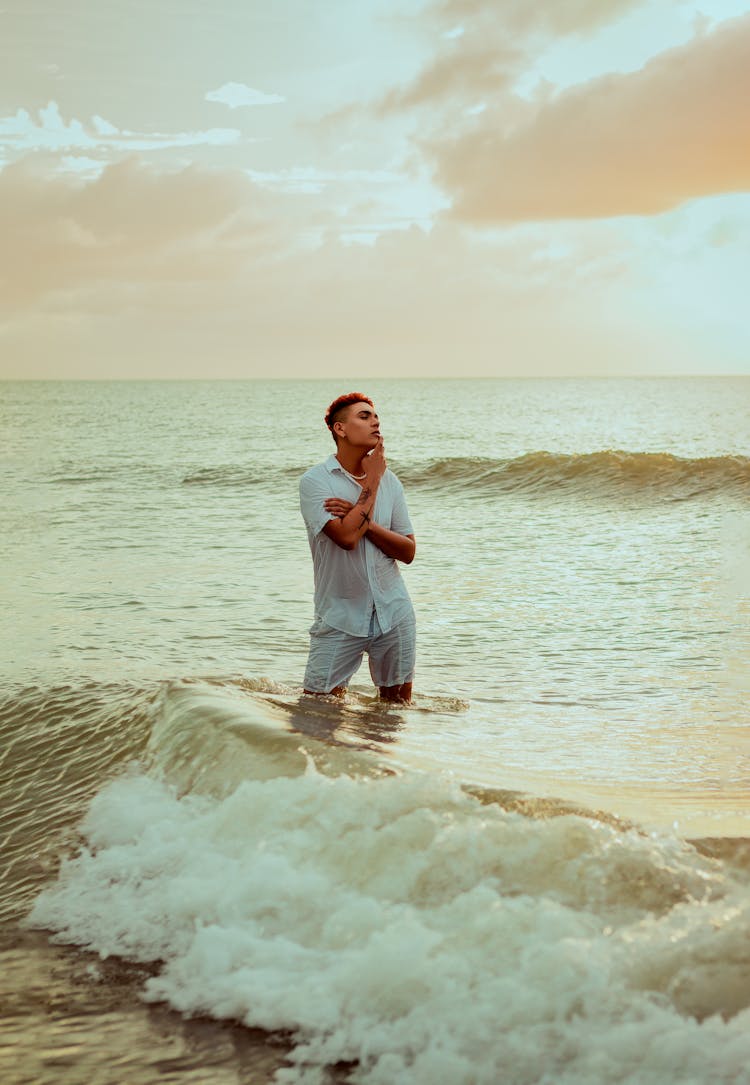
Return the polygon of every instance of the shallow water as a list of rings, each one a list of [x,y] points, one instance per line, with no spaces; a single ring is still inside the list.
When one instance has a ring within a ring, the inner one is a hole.
[[[5,384],[1,410],[8,499],[2,541],[7,578],[0,611],[4,697],[0,705],[4,947],[12,988],[8,1081],[105,1080],[123,1058],[129,1081],[252,1080],[399,1082],[748,1082],[747,855],[750,734],[746,717],[748,625],[749,380],[382,382],[374,386],[390,461],[404,482],[418,539],[418,560],[404,572],[418,613],[419,653],[415,704],[397,709],[378,704],[362,669],[345,704],[300,696],[312,592],[309,554],[296,500],[297,476],[332,448],[318,416],[338,389],[323,382],[139,384]],[[33,906],[31,926],[55,930],[83,953],[53,948],[19,922]],[[140,1003],[139,991],[199,1018],[183,1026]],[[38,992],[52,977],[63,993],[44,1002]]]

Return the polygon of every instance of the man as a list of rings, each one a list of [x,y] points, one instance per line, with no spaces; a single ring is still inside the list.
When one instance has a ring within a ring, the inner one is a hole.
[[[400,481],[387,466],[378,417],[371,398],[354,392],[336,398],[324,417],[337,449],[325,462],[307,471],[300,481],[300,502],[313,558],[315,617],[310,633],[310,652],[304,680],[304,693],[342,695],[367,652],[371,675],[383,700],[401,702],[411,701],[415,656],[415,623],[413,607],[396,562],[412,563],[417,548]]]

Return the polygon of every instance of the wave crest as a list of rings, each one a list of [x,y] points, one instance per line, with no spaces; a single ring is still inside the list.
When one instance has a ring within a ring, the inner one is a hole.
[[[586,454],[564,454],[539,451],[508,459],[465,457],[435,459],[425,464],[399,470],[400,477],[407,485],[465,491],[467,487],[476,492],[515,492],[545,496],[552,490],[595,495],[608,494],[656,495],[673,500],[687,500],[699,496],[727,494],[745,497],[750,493],[750,457],[735,455],[694,458],[686,458],[663,452],[630,452],[619,450],[605,450]]]
[[[256,471],[240,465],[225,465],[221,466],[201,468],[186,476],[182,480],[182,485],[236,486],[253,485],[263,481]]]

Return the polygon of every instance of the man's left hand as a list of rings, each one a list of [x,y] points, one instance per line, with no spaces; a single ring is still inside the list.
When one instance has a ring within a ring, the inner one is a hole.
[[[324,508],[338,518],[342,518],[353,508],[353,503],[341,498],[331,497],[324,502]]]

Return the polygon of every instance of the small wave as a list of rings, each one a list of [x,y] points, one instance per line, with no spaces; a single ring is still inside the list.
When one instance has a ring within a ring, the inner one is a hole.
[[[299,706],[299,695],[280,694],[273,683],[243,681],[239,683],[191,681],[165,683],[147,747],[149,769],[170,782],[181,793],[227,796],[246,780],[303,775],[313,763],[321,773],[367,775],[378,772],[365,743],[344,742],[333,734],[345,719],[341,705]]]
[[[225,487],[255,485],[264,481],[265,477],[247,467],[238,465],[224,465],[199,469],[183,478],[181,484],[186,485],[227,486]]]
[[[561,492],[597,495],[651,495],[676,501],[711,495],[728,494],[747,498],[750,494],[750,457],[736,455],[696,458],[684,458],[665,452],[651,453],[606,450],[587,454],[557,454],[539,451],[508,459],[494,459],[475,457],[442,458],[420,465],[400,469],[398,473],[404,484],[485,495],[489,492],[516,492],[543,496]]]
[[[30,686],[8,692],[0,701],[0,734],[3,740],[0,761],[0,807],[3,812],[3,868],[0,878],[0,917],[12,916],[27,906],[41,881],[56,863],[60,841],[77,824],[87,805],[105,781],[145,750],[157,688],[141,688],[126,684],[100,684],[87,682],[51,687]]]
[[[161,468],[152,464],[144,463],[128,462],[108,464],[67,462],[60,465],[58,470],[47,477],[46,483],[50,485],[72,486],[105,484],[116,478],[129,481],[140,480],[159,480],[164,476]]]

